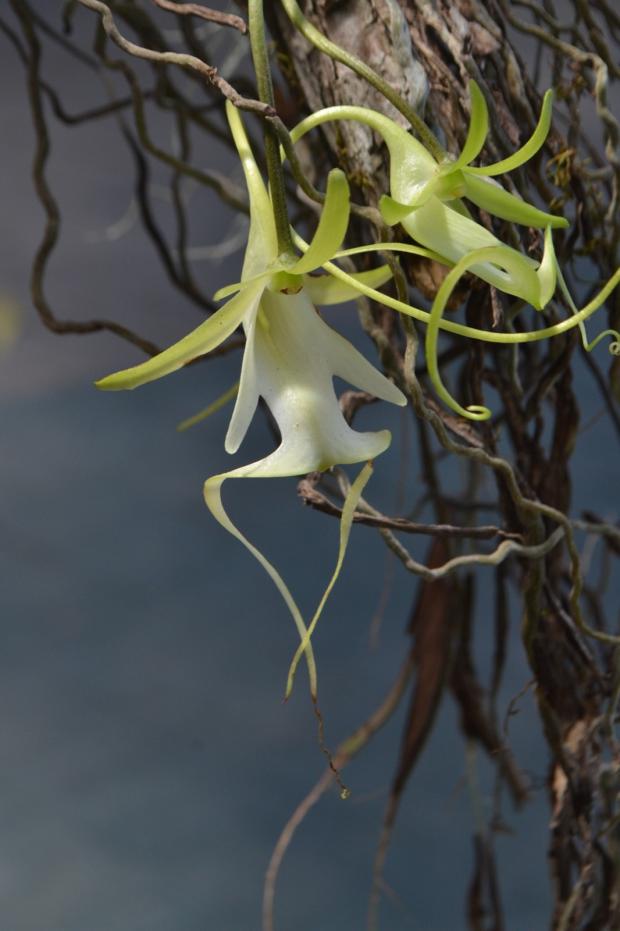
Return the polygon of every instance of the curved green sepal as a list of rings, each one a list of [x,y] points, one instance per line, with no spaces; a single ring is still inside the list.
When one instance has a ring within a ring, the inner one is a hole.
[[[430,259],[446,265],[454,264],[438,253],[428,249],[408,243],[390,242],[379,242],[350,248],[345,250],[341,250],[332,257],[336,259],[372,252],[391,252],[411,254]],[[360,277],[359,281],[364,281]]]
[[[167,349],[141,364],[105,377],[95,383],[100,390],[115,390],[132,389],[174,372],[190,361],[208,353],[222,343],[239,325],[246,316],[254,312],[264,289],[262,282],[254,282],[245,287],[226,304],[189,334]]]
[[[493,215],[515,223],[536,228],[552,227],[557,228],[566,228],[570,225],[566,218],[547,213],[524,201],[520,198],[510,193],[490,179],[471,176],[468,170],[464,175],[464,196],[480,207]]]
[[[329,172],[325,200],[318,226],[305,255],[301,258],[288,270],[293,274],[305,274],[321,266],[333,257],[340,247],[345,237],[349,221],[350,205],[349,183],[345,175],[340,169],[333,169]]]
[[[392,278],[392,272],[389,266],[385,265],[381,267],[350,275],[357,284],[346,284],[329,274],[316,277],[307,276],[304,280],[304,286],[313,304],[321,306],[327,306],[356,300],[361,296],[358,284],[362,283],[373,288],[379,287]]]
[[[405,202],[412,200],[425,184],[435,176],[440,165],[423,145],[389,117],[368,108],[352,106],[335,106],[318,111],[305,119],[291,131],[291,138],[295,142],[312,129],[324,123],[339,120],[354,120],[369,126],[383,138],[390,152],[390,166],[391,190],[398,201]]]
[[[388,226],[393,226],[403,221],[415,208],[410,205],[401,203],[397,201],[389,195],[383,194],[379,201],[379,208],[382,217]]]
[[[557,282],[557,260],[555,254],[551,228],[549,227],[545,230],[544,247],[542,260],[537,272],[540,288],[540,305],[538,309],[543,309],[551,299],[555,293]]]
[[[469,127],[467,137],[460,155],[450,167],[452,171],[464,168],[470,164],[479,154],[483,147],[488,131],[488,111],[485,99],[477,83],[472,79],[469,83],[471,110]]]
[[[276,259],[278,254],[278,242],[271,200],[257,165],[238,109],[226,100],[226,114],[237,151],[241,160],[250,201],[250,226],[242,276],[245,279],[254,275]]]
[[[523,146],[510,156],[500,161],[488,166],[469,168],[470,172],[490,177],[514,170],[522,165],[534,156],[544,144],[550,129],[552,115],[553,91],[549,89],[544,96],[540,116],[536,127],[531,137]]]

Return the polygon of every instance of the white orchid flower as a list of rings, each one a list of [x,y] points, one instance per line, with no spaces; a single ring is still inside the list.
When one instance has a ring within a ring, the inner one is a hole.
[[[214,517],[252,552],[276,584],[297,625],[309,667],[312,691],[316,694],[316,676],[307,629],[290,592],[277,571],[230,521],[221,501],[221,486],[226,479],[294,476],[335,466],[372,460],[389,446],[391,438],[388,430],[361,433],[351,428],[343,417],[333,383],[334,375],[392,404],[406,405],[405,396],[346,340],[325,323],[314,308],[314,301],[324,305],[348,301],[358,296],[357,285],[378,286],[391,277],[386,266],[349,277],[345,283],[327,275],[312,278],[309,274],[335,256],[345,235],[349,217],[349,188],[345,175],[337,169],[330,172],[324,208],[312,242],[302,257],[280,256],[271,201],[255,161],[238,111],[227,103],[228,121],[242,162],[250,200],[250,230],[240,283],[221,290],[215,298],[233,295],[223,307],[183,339],[150,360],[97,381],[97,387],[106,390],[132,389],[170,373],[219,346],[240,324],[244,327],[246,342],[236,403],[225,440],[226,451],[236,453],[245,436],[261,396],[267,404],[282,434],[279,446],[264,458],[208,479],[204,487],[205,500]],[[341,531],[341,543],[337,569],[328,590],[335,581],[344,555],[355,504],[348,501]],[[367,468],[352,489],[352,501],[357,501],[371,470]]]
[[[484,145],[488,132],[488,111],[485,99],[477,83],[472,80],[469,85],[470,95],[470,123],[467,137],[461,153],[456,159],[449,157],[443,162],[430,165],[428,158],[417,162],[424,167],[400,189],[400,193],[407,195],[402,200],[398,197],[386,198],[386,208],[390,202],[403,210],[423,206],[433,195],[447,202],[465,197],[492,215],[525,225],[540,228],[569,226],[565,218],[544,212],[507,191],[491,179],[523,165],[539,151],[548,135],[551,123],[553,93],[550,89],[545,93],[538,123],[530,139],[511,156],[487,166],[474,167],[471,163],[478,157]],[[418,149],[424,147],[417,143]]]
[[[446,264],[455,264],[474,250],[500,247],[506,251],[507,264],[499,260],[476,263],[468,270],[500,290],[521,298],[538,309],[543,308],[554,292],[556,283],[556,268],[547,250],[541,263],[502,243],[494,234],[472,219],[460,198],[465,197],[491,214],[517,223],[539,228],[567,227],[566,219],[542,211],[503,189],[492,177],[525,163],[540,149],[549,131],[551,117],[552,91],[546,93],[538,124],[531,138],[513,156],[489,166],[473,167],[469,164],[480,154],[488,129],[488,113],[484,97],[474,81],[470,83],[471,99],[471,118],[469,132],[460,156],[441,163],[413,136],[387,116],[370,109],[353,106],[337,106],[318,111],[301,122],[290,134],[295,141],[314,127],[331,120],[355,120],[363,122],[382,136],[390,154],[390,195],[381,197],[380,206],[384,218],[389,225],[400,223],[414,240],[443,257]]]
[[[589,343],[584,324],[620,282],[620,268],[587,306],[578,311],[567,289],[553,249],[552,228],[568,226],[566,219],[546,213],[507,192],[492,178],[520,166],[538,152],[548,135],[551,119],[552,91],[545,93],[539,122],[531,138],[516,152],[502,161],[479,168],[469,164],[480,154],[488,129],[488,112],[484,98],[476,83],[471,81],[471,125],[460,157],[440,162],[415,138],[387,116],[369,109],[353,106],[337,106],[321,110],[304,119],[290,134],[294,142],[315,127],[329,121],[356,120],[366,124],[383,137],[390,155],[390,196],[384,194],[379,203],[387,224],[401,223],[411,237],[427,249],[419,250],[405,244],[381,244],[396,251],[419,251],[452,268],[439,289],[429,313],[360,283],[359,290],[369,297],[427,324],[425,351],[430,377],[439,396],[455,412],[472,420],[486,420],[492,415],[486,406],[461,406],[444,387],[437,366],[437,338],[440,329],[478,340],[506,344],[543,340],[579,326],[585,350],[590,351],[605,337],[611,337],[610,352],[620,353],[620,334],[614,330],[606,330]],[[461,275],[471,272],[502,291],[515,296],[540,311],[552,299],[558,283],[573,315],[564,321],[536,331],[505,333],[481,330],[442,317],[445,306]],[[510,221],[544,229],[544,249],[540,262],[501,242],[495,235],[472,219],[461,197],[468,199],[490,213]],[[324,267],[345,283],[348,274],[331,264]]]

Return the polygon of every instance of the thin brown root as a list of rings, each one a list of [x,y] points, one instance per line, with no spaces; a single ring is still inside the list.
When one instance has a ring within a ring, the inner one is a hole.
[[[282,862],[297,829],[313,806],[317,803],[334,779],[334,773],[331,765],[324,772],[318,781],[294,811],[281,832],[272,854],[266,874],[263,895],[262,923],[263,931],[274,931],[274,911],[276,884]],[[404,693],[415,665],[413,651],[410,652],[397,677],[383,701],[375,710],[338,748],[333,761],[335,770],[342,769],[364,748],[389,719],[397,708]]]
[[[340,796],[342,800],[348,799],[351,793],[349,788],[343,782],[338,768],[334,761],[334,758],[325,741],[325,737],[324,720],[318,704],[317,698],[314,695],[312,699],[314,711],[318,724],[318,740],[321,751],[327,759],[330,772],[338,785],[340,790]]]

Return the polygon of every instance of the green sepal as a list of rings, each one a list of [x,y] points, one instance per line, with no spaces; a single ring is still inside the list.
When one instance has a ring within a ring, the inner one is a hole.
[[[258,281],[249,284],[226,304],[189,334],[162,352],[143,363],[100,379],[95,384],[100,390],[112,390],[133,389],[177,370],[190,361],[208,353],[223,342],[257,306],[264,288],[263,282]]]
[[[511,171],[522,165],[532,158],[542,147],[548,135],[551,123],[553,98],[553,91],[549,90],[545,93],[538,123],[531,137],[523,146],[510,156],[496,163],[486,166],[467,169],[473,173],[490,177]]]
[[[328,274],[314,277],[307,276],[304,280],[304,286],[313,304],[320,306],[327,306],[357,300],[360,296],[359,287],[353,284],[345,283]],[[357,284],[361,283],[372,288],[379,287],[392,278],[392,272],[389,266],[385,265],[368,271],[350,274]]]
[[[523,225],[538,228],[552,227],[557,228],[565,228],[570,225],[566,218],[547,213],[524,201],[520,198],[508,192],[493,181],[471,176],[469,172],[464,173],[465,197],[489,213],[500,218]]]
[[[389,195],[383,194],[379,201],[379,208],[382,217],[388,226],[393,226],[403,221],[415,208],[410,205],[401,203],[397,201]]]
[[[539,267],[537,271],[537,275],[540,286],[540,309],[544,308],[554,295],[556,289],[557,279],[557,261],[554,250],[551,227],[547,227],[545,232],[543,256]]]
[[[247,246],[244,258],[242,278],[248,279],[276,259],[278,253],[276,228],[270,197],[257,165],[238,109],[226,100],[226,114],[237,151],[241,160],[250,201],[250,226]]]
[[[323,109],[312,114],[291,130],[291,140],[296,142],[311,130],[327,122],[342,120],[352,120],[363,123],[382,136],[390,152],[390,166],[391,188],[397,198],[403,201],[407,200],[432,178],[439,166],[437,161],[424,145],[411,135],[402,127],[385,115],[368,108],[352,106],[337,106]]]
[[[485,99],[477,83],[472,79],[469,84],[471,108],[470,121],[467,138],[460,155],[451,166],[451,170],[462,169],[469,165],[479,154],[483,147],[488,131],[488,111]]]
[[[333,258],[336,259],[372,252],[400,252],[414,255],[430,259],[446,265],[454,264],[436,252],[410,243],[390,242],[380,242],[378,243],[368,244],[338,251]]]
[[[329,172],[325,199],[318,226],[307,251],[288,271],[298,275],[305,274],[321,266],[332,258],[342,244],[348,227],[350,210],[350,197],[348,181],[344,173],[339,169],[334,169]]]

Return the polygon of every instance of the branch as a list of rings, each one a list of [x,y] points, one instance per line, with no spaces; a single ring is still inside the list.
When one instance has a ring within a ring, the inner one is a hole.
[[[432,569],[414,560],[404,546],[399,542],[391,531],[382,528],[380,532],[389,549],[399,558],[408,571],[430,581],[435,581],[446,576],[457,569],[467,566],[491,565],[498,566],[510,555],[518,555],[525,558],[536,560],[546,556],[565,537],[564,527],[559,527],[545,540],[539,544],[527,545],[517,543],[513,540],[507,540],[501,543],[492,553],[486,554],[477,553],[464,555],[452,558],[441,566]]]
[[[520,534],[510,532],[493,525],[473,527],[442,524],[426,524],[418,523],[399,517],[394,518],[381,514],[365,502],[361,502],[362,509],[356,511],[353,517],[354,522],[374,527],[388,529],[406,533],[445,537],[488,539],[499,536],[505,539],[518,541],[523,539]],[[312,473],[299,482],[297,491],[304,503],[317,510],[338,518],[342,518],[342,508],[335,504],[317,489],[316,484],[321,479],[321,473]]]
[[[244,20],[240,17],[234,14],[220,12],[198,4],[192,3],[177,3],[172,0],[152,0],[153,3],[162,9],[182,15],[193,15],[201,18],[205,20],[236,29],[245,35],[247,32],[247,26]]]
[[[50,149],[50,142],[43,107],[39,69],[41,50],[26,7],[20,0],[9,0],[23,31],[30,53],[27,60],[28,80],[28,91],[36,138],[33,172],[35,190],[45,212],[46,222],[42,241],[35,255],[31,276],[31,290],[33,302],[45,326],[53,332],[61,334],[69,333],[82,334],[104,331],[112,332],[142,349],[148,355],[156,355],[160,350],[156,345],[122,325],[108,320],[73,321],[59,320],[54,314],[45,296],[44,279],[48,261],[58,239],[60,223],[60,211],[46,179],[45,171]]]
[[[169,51],[160,52],[137,45],[122,35],[116,25],[110,8],[100,0],[77,0],[81,5],[92,10],[100,15],[103,28],[111,40],[127,53],[135,57],[149,61],[165,64],[174,64],[197,72],[210,84],[218,89],[224,97],[240,109],[255,112],[264,117],[275,115],[273,108],[257,100],[243,97],[223,78],[218,73],[216,68],[189,54]]]

